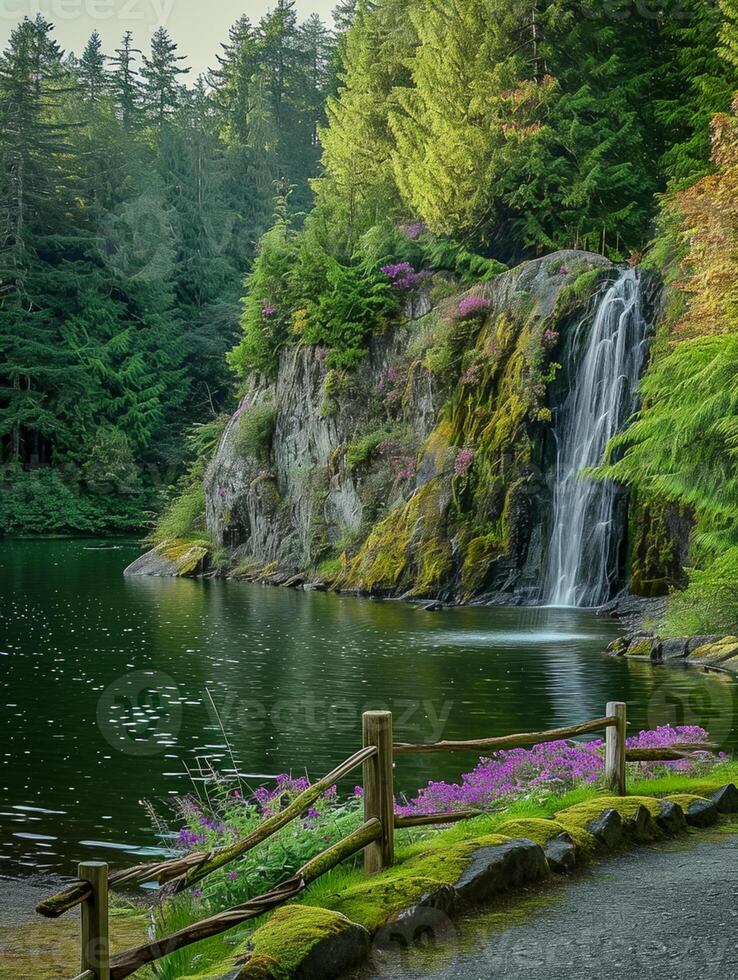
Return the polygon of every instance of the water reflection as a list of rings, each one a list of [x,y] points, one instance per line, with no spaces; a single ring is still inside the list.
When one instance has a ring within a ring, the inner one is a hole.
[[[733,681],[692,671],[669,671],[603,657],[602,650],[618,629],[611,621],[577,610],[463,608],[430,614],[402,603],[370,601],[231,583],[122,578],[121,571],[137,552],[136,545],[70,541],[16,542],[0,544],[0,732],[2,736],[0,873],[42,868],[71,870],[73,860],[96,851],[146,848],[156,843],[139,800],[162,800],[186,789],[203,758],[225,770],[238,770],[253,784],[288,769],[320,776],[359,745],[361,710],[386,707],[394,711],[398,739],[464,738],[540,729],[580,721],[601,714],[607,700],[627,700],[634,730],[665,722],[707,723],[721,740],[732,745]],[[398,759],[397,787],[409,791],[429,778],[452,778],[475,763],[474,756],[420,756]]]

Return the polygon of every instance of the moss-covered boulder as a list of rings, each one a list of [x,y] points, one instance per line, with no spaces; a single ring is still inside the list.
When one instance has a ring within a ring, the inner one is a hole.
[[[714,802],[706,798],[689,794],[678,794],[667,797],[670,802],[675,803],[681,807],[685,814],[687,823],[691,826],[702,828],[714,825],[719,819],[718,808]]]
[[[209,552],[209,544],[206,540],[196,541],[184,541],[176,539],[170,539],[161,542],[128,566],[124,572],[124,576],[185,577],[193,577],[203,573],[206,569]]]
[[[661,801],[648,797],[633,797],[598,797],[566,809],[557,814],[557,822],[570,832],[583,829],[593,836],[602,847],[611,848],[618,846],[627,835],[641,841],[654,839],[662,835],[658,820],[662,813]]]
[[[731,661],[738,661],[738,637],[730,635],[724,637],[717,641],[705,644],[692,651],[689,655],[689,661],[713,666],[726,665]]]
[[[515,887],[542,880],[548,874],[548,867],[543,850],[539,844],[524,838],[516,838],[497,845],[479,847],[471,854],[468,864],[453,885],[461,901],[472,904],[485,901],[494,895]]]
[[[371,936],[364,927],[351,921],[340,913],[322,908],[298,905],[289,905],[278,910],[251,937],[248,954],[237,976],[243,980],[284,980],[289,977],[298,980],[327,980],[340,976],[364,960],[368,954]]]

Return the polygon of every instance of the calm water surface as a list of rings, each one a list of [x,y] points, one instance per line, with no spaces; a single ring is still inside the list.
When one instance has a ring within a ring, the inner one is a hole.
[[[367,708],[391,708],[395,713],[397,739],[416,741],[504,734],[575,723],[602,714],[607,700],[627,700],[633,731],[665,722],[705,724],[727,746],[732,746],[736,686],[731,680],[690,670],[660,670],[603,656],[604,646],[618,633],[616,624],[584,611],[457,608],[433,615],[403,603],[372,601],[233,583],[122,577],[122,569],[141,552],[134,542],[66,541],[0,541],[0,874],[20,875],[43,871],[71,874],[76,860],[98,856],[117,864],[158,843],[141,801],[150,800],[164,813],[169,798],[188,789],[204,767],[240,771],[253,786],[289,769],[319,777],[360,746],[360,713]],[[397,787],[409,793],[429,778],[452,778],[474,766],[474,755],[434,755],[398,759]]]

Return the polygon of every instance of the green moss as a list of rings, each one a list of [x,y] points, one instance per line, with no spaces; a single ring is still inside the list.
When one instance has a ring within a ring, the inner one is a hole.
[[[379,445],[388,439],[388,432],[384,429],[379,429],[353,440],[348,446],[346,450],[346,463],[349,470],[353,470],[368,463]]]
[[[432,594],[438,590],[451,569],[451,546],[444,531],[444,509],[441,499],[441,484],[439,480],[433,480],[421,487],[407,503],[395,509],[371,531],[355,558],[348,563],[337,584],[342,588],[387,592],[410,588],[415,595]]]
[[[211,545],[208,539],[192,540],[164,540],[153,550],[174,564],[177,576],[184,577],[190,576],[201,572],[207,559]]]
[[[668,801],[676,804],[682,808],[686,812],[691,804],[698,802],[706,802],[706,798],[701,796],[687,793],[677,793],[665,797]]]
[[[632,545],[630,550],[631,590],[636,595],[649,598],[668,595],[671,588],[684,586],[685,574],[679,559],[679,550],[671,527],[686,523],[686,516],[682,508],[670,502],[657,500],[642,502],[634,494],[629,523],[632,530]]]
[[[653,645],[651,640],[646,639],[632,644],[628,647],[626,654],[627,657],[643,657],[650,658]]]
[[[268,964],[277,964],[280,971],[276,976],[291,976],[317,944],[326,939],[341,933],[352,923],[340,913],[323,908],[304,905],[289,905],[276,910],[266,923],[254,932],[249,943],[254,957]]]
[[[238,427],[234,439],[234,447],[239,454],[246,456],[252,456],[263,462],[269,457],[276,421],[276,409],[274,405],[267,403],[252,406],[244,412],[238,422]]]
[[[481,847],[495,846],[508,841],[508,837],[497,834],[487,834],[448,845],[441,840],[431,840],[408,848],[398,854],[396,865],[371,878],[353,883],[331,897],[322,891],[320,897],[322,902],[371,930],[376,929],[392,915],[417,902],[426,894],[445,884],[453,884],[458,880],[474,852]]]

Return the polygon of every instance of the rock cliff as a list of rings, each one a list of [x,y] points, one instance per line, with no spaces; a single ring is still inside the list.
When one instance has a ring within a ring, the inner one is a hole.
[[[254,382],[229,424],[206,476],[207,526],[215,542],[229,551],[237,574],[244,576],[319,579],[340,588],[379,594],[470,599],[486,592],[534,591],[539,580],[550,488],[550,399],[557,386],[556,349],[569,325],[584,317],[603,282],[614,278],[617,270],[600,255],[567,250],[529,262],[461,295],[447,280],[438,280],[408,302],[405,319],[372,340],[368,356],[352,375],[326,370],[324,351],[306,345],[285,348],[275,381]]]

